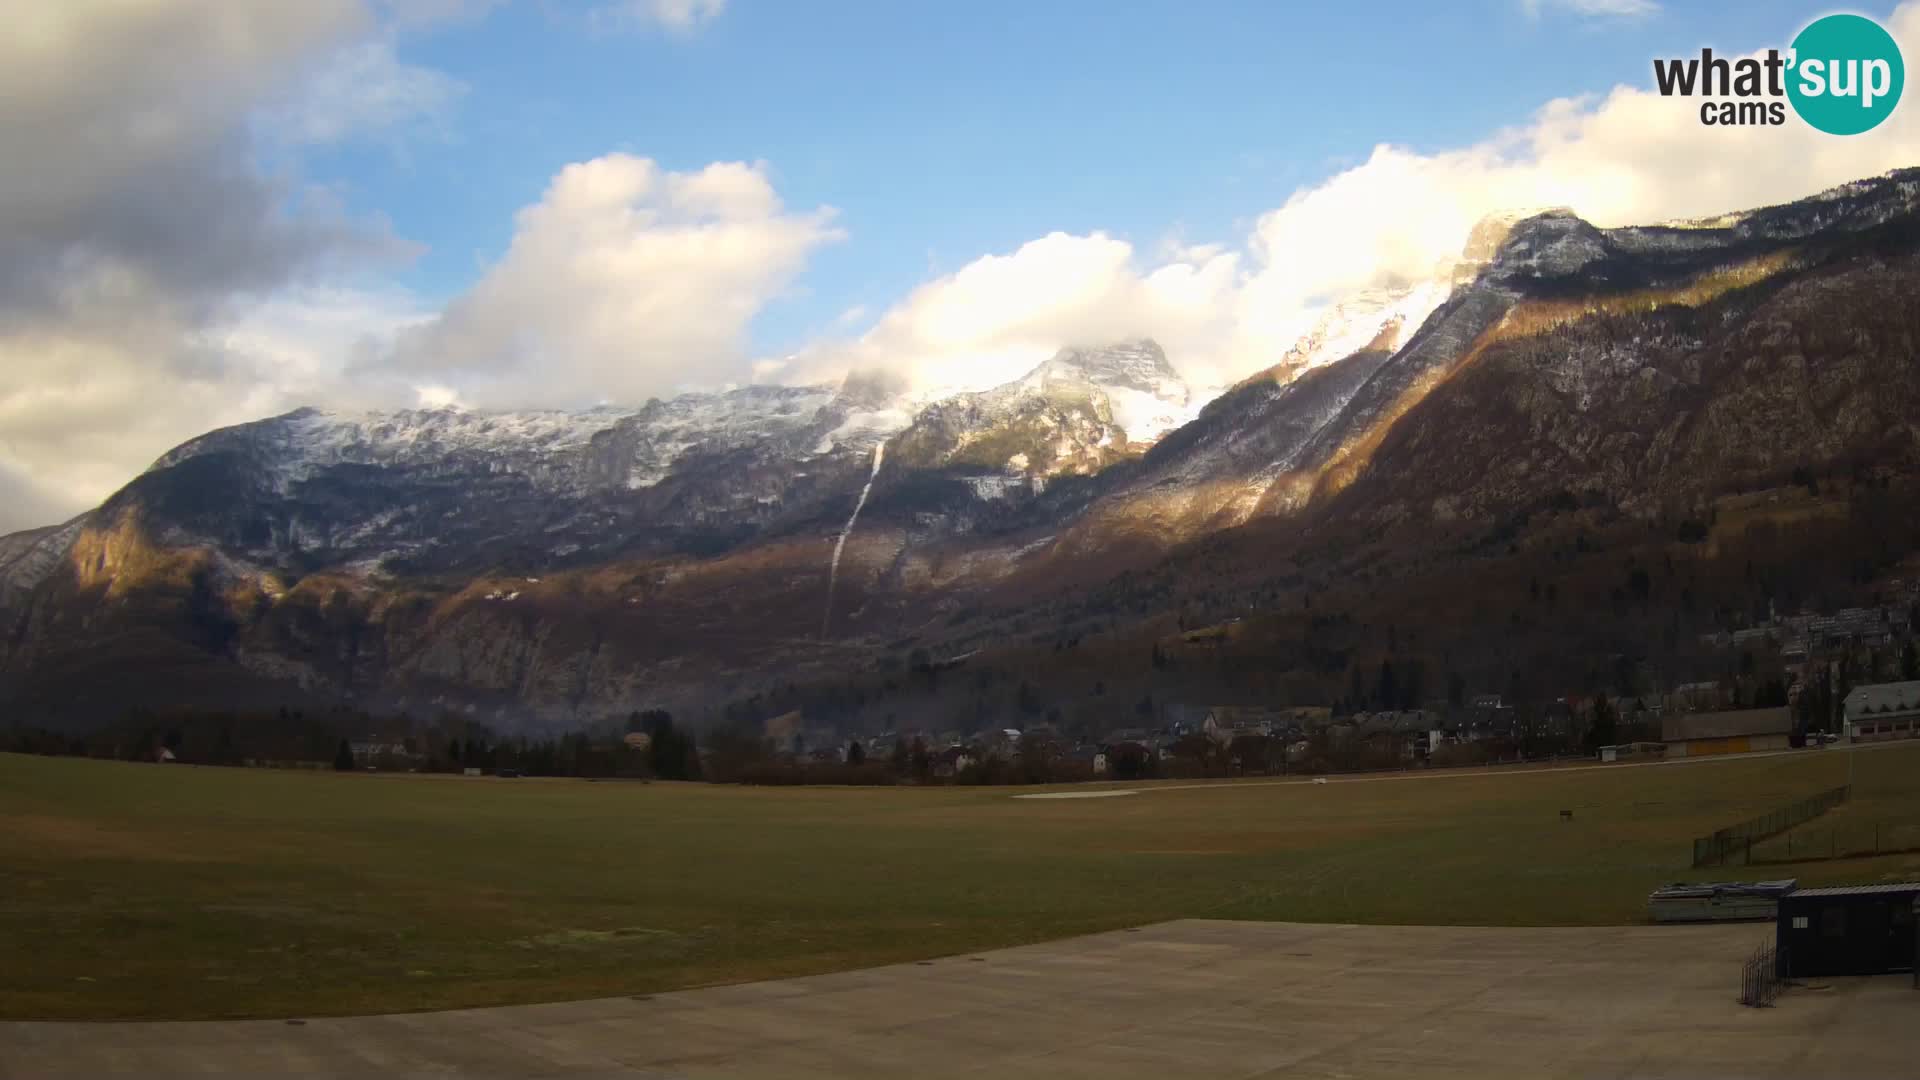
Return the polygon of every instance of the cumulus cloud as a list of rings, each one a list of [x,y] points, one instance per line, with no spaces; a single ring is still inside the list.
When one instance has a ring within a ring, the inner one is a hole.
[[[166,0],[134,5],[106,0],[69,0],[15,11],[0,46],[0,146],[6,146],[7,167],[0,170],[0,466],[29,479],[39,498],[0,503],[0,530],[40,523],[75,512],[114,489],[168,446],[218,423],[259,416],[285,377],[275,364],[231,348],[222,332],[262,299],[344,268],[404,257],[407,251],[377,222],[354,221],[325,193],[255,166],[247,129],[250,108],[283,95],[325,57],[376,31],[375,17],[357,0],[307,0],[298,4],[235,4],[220,0]]]
[[[813,381],[845,371],[883,369],[902,375],[922,393],[979,388],[1016,378],[1066,343],[1105,341],[1150,334],[1194,363],[1220,349],[1221,311],[1233,298],[1240,255],[1215,249],[1192,249],[1151,269],[1141,269],[1131,243],[1103,233],[1080,236],[1057,233],[1029,242],[1010,254],[981,257],[956,272],[920,286],[879,318],[871,330],[855,341],[821,343],[790,359],[771,374],[779,379]]]
[[[261,267],[283,268],[337,238],[332,227],[285,216],[280,208],[292,192],[248,168],[236,119],[314,46],[338,40],[358,28],[363,13],[354,3],[321,1],[294,5],[234,5],[206,0],[132,6],[95,0],[32,6],[0,40],[0,142],[8,147],[8,167],[0,172],[0,235],[6,239],[0,270],[0,310],[44,306],[66,293],[163,285],[187,302],[252,282]]]
[[[393,352],[362,366],[363,370],[419,376],[423,382],[460,388],[462,400],[499,406],[588,404],[601,399],[632,401],[672,392],[690,382],[713,384],[749,377],[748,325],[764,305],[784,290],[814,249],[839,237],[828,208],[798,213],[786,210],[761,165],[717,163],[695,172],[668,172],[647,158],[614,154],[566,167],[551,182],[540,201],[520,211],[510,247],[473,288],[452,302],[439,317],[401,336]]]

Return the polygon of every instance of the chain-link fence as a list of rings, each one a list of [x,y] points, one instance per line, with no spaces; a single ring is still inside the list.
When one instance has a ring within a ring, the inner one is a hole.
[[[1723,865],[1735,859],[1741,864],[1750,863],[1753,844],[1788,831],[1847,801],[1851,794],[1851,785],[1843,785],[1806,798],[1787,806],[1717,831],[1709,836],[1697,838],[1693,841],[1692,867]]]

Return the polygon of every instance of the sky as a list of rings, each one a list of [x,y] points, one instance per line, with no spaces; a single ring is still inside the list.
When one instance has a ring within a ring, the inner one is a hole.
[[[209,429],[312,405],[335,408],[572,408],[764,381],[814,382],[879,368],[928,393],[1012,379],[1059,347],[1152,334],[1193,383],[1213,388],[1273,363],[1324,307],[1354,292],[1435,274],[1488,211],[1564,204],[1603,226],[1695,216],[1793,199],[1850,179],[1920,163],[1920,114],[1910,102],[1873,133],[1842,139],[1806,127],[1706,129],[1692,104],[1652,94],[1652,58],[1782,47],[1825,7],[1762,1],[1731,5],[1625,0],[1476,0],[1448,5],[1370,0],[1334,5],[1193,0],[907,3],[875,0],[311,0],[286,5],[204,0],[29,0],[0,47],[0,438],[0,532],[57,522],[96,504],[173,445]],[[1920,48],[1920,0],[1853,8],[1888,25],[1910,57]]]

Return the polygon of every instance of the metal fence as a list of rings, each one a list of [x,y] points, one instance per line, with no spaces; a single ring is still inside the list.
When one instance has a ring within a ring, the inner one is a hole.
[[[1920,852],[1920,821],[1850,821],[1829,827],[1801,827],[1762,843],[1756,842],[1746,857],[1749,865],[1788,864],[1872,857]]]
[[[1723,865],[1735,854],[1743,864],[1749,860],[1753,844],[1792,829],[1847,801],[1851,793],[1851,784],[1827,790],[1771,812],[1719,830],[1709,836],[1697,838],[1693,841],[1692,867]]]
[[[1781,963],[1775,944],[1768,943],[1761,946],[1743,963],[1741,984],[1740,1003],[1750,1007],[1771,1007],[1777,998],[1783,983],[1780,973]]]

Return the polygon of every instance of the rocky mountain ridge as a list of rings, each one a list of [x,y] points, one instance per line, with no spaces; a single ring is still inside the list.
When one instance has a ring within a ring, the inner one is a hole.
[[[1544,501],[1569,498],[1652,519],[1809,463],[1862,459],[1899,471],[1915,465],[1915,261],[1920,248],[1920,171],[1848,184],[1795,203],[1682,224],[1601,230],[1564,210],[1484,223],[1465,252],[1472,271],[1451,289],[1391,289],[1336,308],[1273,367],[1202,406],[1152,342],[1066,349],[1018,381],[915,408],[899,395],[857,380],[840,387],[759,387],[588,413],[334,415],[307,410],[206,435],[176,449],[96,510],[64,526],[0,539],[0,700],[41,709],[108,661],[143,673],[151,693],[196,700],[298,694],[333,700],[478,709],[510,725],[653,701],[712,702],[866,663],[891,641],[988,648],[1036,611],[1256,525],[1289,550],[1340,528],[1397,536],[1412,550],[1434,526],[1497,528]],[[119,698],[89,686],[93,709],[120,707]]]

